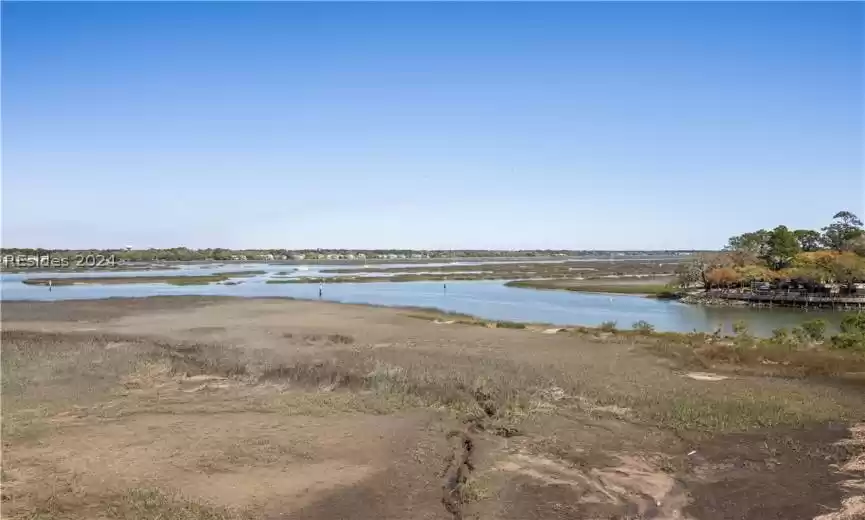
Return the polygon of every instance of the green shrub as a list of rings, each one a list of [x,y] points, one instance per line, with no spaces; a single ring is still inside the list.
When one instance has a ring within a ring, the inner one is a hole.
[[[496,323],[496,327],[499,328],[524,329],[525,329],[526,325],[522,323],[506,321],[500,321]]]
[[[857,333],[843,332],[837,335],[831,337],[831,346],[835,349],[860,351],[865,352],[865,333]]]
[[[816,319],[804,322],[800,326],[801,330],[807,338],[813,341],[820,342],[824,340],[825,333],[827,326],[827,322],[822,319]]]
[[[655,298],[660,299],[678,299],[682,296],[681,292],[670,284],[667,284],[664,289],[657,291],[654,295]]]
[[[732,328],[734,334],[739,335],[747,335],[749,331],[747,323],[743,320],[740,320],[733,323]]]
[[[865,315],[859,314],[849,314],[843,318],[840,326],[841,332],[836,335],[831,337],[831,347],[835,349],[859,351],[865,352]]]
[[[794,327],[791,332],[793,340],[798,344],[802,344],[811,343],[812,339],[804,328],[800,326],[801,327]]]
[[[783,345],[791,343],[791,335],[789,330],[785,328],[781,327],[773,330],[770,340],[772,343],[777,344]]]
[[[640,320],[632,324],[632,329],[639,332],[643,334],[650,334],[654,332],[655,328],[652,324],[647,322],[648,321]]]
[[[842,333],[851,334],[865,334],[865,315],[861,314],[849,314],[843,318],[840,328]]]
[[[617,329],[617,322],[615,321],[605,321],[600,324],[599,328],[601,331],[608,332],[615,332]]]

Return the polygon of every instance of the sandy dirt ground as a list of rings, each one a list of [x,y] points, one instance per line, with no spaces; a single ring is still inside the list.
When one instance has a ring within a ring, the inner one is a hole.
[[[865,397],[862,386],[826,380],[750,376],[731,372],[723,378],[691,378],[687,369],[653,353],[637,339],[470,326],[427,319],[418,311],[274,299],[164,297],[72,302],[8,302],[2,304],[2,514],[3,518],[240,519],[686,519],[862,519],[865,472],[862,462]]]

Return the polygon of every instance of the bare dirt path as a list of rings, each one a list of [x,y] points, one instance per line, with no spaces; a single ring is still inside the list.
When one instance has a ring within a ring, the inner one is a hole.
[[[862,386],[728,374],[726,379],[697,381],[632,338],[578,336],[438,323],[417,318],[405,310],[287,300],[177,297],[70,302],[3,303],[3,518],[171,518],[194,519],[265,518],[440,518],[444,519],[615,518],[807,518],[835,514],[856,501],[861,443],[852,441],[849,427],[865,417]]]

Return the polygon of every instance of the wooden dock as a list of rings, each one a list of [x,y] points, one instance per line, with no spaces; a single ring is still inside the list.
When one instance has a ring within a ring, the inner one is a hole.
[[[713,290],[709,293],[716,298],[749,302],[759,306],[765,305],[770,306],[776,305],[783,306],[821,307],[859,310],[865,308],[865,294],[859,295],[821,295],[810,293],[803,293],[799,291],[782,292],[746,292],[723,290]]]

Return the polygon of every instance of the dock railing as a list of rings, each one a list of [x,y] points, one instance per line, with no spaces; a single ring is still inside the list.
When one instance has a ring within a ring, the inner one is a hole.
[[[865,293],[841,294],[814,293],[799,289],[785,290],[753,291],[746,289],[710,289],[709,294],[714,297],[724,299],[760,302],[766,302],[814,304],[851,304],[859,306],[865,304]]]

